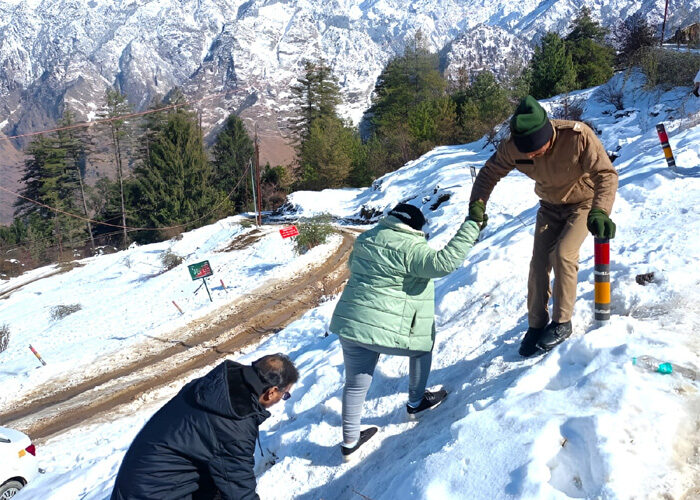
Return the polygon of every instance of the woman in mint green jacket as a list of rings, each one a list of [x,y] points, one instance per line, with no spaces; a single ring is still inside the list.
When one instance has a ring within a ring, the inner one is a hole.
[[[361,410],[380,354],[410,356],[408,416],[414,417],[423,410],[436,406],[446,397],[446,391],[429,392],[425,389],[432,359],[432,351],[435,338],[434,313],[434,278],[446,276],[460,265],[475,242],[484,223],[467,218],[450,241],[439,251],[429,248],[422,228],[426,221],[419,208],[407,204],[399,204],[373,228],[358,237],[349,261],[350,277],[333,314],[329,329],[340,337],[345,363],[346,381],[343,393],[343,443],[340,449],[346,459],[377,431],[374,427],[360,432]]]

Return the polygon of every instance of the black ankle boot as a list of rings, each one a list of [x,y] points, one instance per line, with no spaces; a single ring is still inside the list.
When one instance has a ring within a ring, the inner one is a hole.
[[[557,323],[553,321],[545,328],[536,346],[545,351],[548,351],[560,344],[570,336],[572,332],[571,320],[563,323]]]

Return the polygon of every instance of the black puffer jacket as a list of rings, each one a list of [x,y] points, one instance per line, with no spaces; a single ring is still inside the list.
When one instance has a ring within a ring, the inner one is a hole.
[[[248,500],[257,499],[254,471],[254,454],[259,425],[270,415],[259,403],[258,399],[264,388],[253,368],[227,360],[203,377],[190,382],[149,420],[133,441],[124,458],[115,481],[111,500],[212,499],[218,489],[223,499]]]

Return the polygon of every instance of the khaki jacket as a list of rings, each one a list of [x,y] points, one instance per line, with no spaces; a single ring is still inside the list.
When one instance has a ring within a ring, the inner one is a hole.
[[[536,181],[535,192],[543,201],[553,204],[573,204],[592,200],[592,208],[600,208],[610,215],[618,184],[618,175],[601,143],[590,128],[582,122],[562,120],[550,120],[554,130],[552,147],[542,156],[529,160],[525,154],[519,152],[511,138],[502,141],[497,150],[487,161],[475,180],[471,195],[471,201],[480,199],[486,202],[497,182],[515,168]]]

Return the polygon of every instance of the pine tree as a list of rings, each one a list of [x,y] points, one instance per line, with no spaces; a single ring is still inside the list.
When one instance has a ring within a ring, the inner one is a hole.
[[[304,61],[304,75],[298,79],[298,83],[291,87],[293,99],[299,110],[299,115],[292,122],[292,128],[301,143],[308,137],[313,121],[319,118],[329,116],[337,118],[336,108],[341,101],[340,89],[331,69],[324,61],[320,60],[316,62]]]
[[[584,6],[572,23],[571,30],[565,39],[567,50],[571,56],[576,74],[576,88],[587,88],[605,83],[613,76],[614,49],[605,44],[605,36],[609,31],[592,19],[590,9]]]
[[[114,162],[117,173],[117,179],[120,189],[121,224],[123,227],[123,237],[122,246],[125,248],[128,244],[128,239],[126,227],[126,209],[124,193],[124,182],[126,175],[123,160],[123,143],[128,134],[128,126],[124,120],[118,118],[127,114],[131,111],[125,95],[113,88],[107,90],[105,94],[105,103],[103,109],[98,115],[101,119],[108,119],[107,125],[108,125],[114,158]]]
[[[396,124],[408,120],[411,109],[426,101],[442,97],[446,94],[447,83],[439,70],[439,59],[437,54],[430,51],[420,30],[407,45],[403,55],[391,59],[378,78],[374,93],[373,104],[369,111],[372,115],[371,123],[373,128],[373,132],[379,135],[390,134]]]
[[[565,43],[556,33],[550,32],[543,37],[540,44],[536,48],[530,64],[531,74],[531,94],[537,99],[541,99],[572,90],[576,84],[576,73],[571,56],[567,51]]]
[[[483,71],[477,75],[473,82],[465,90],[455,93],[452,98],[458,104],[458,122],[461,128],[463,140],[468,141],[476,140],[489,133],[499,124],[509,116],[512,111],[512,106],[508,89],[498,83],[493,73],[489,71]]]
[[[164,123],[155,129],[146,161],[135,170],[135,203],[141,210],[138,219],[141,224],[158,227],[164,227],[193,222],[197,228],[210,221],[214,205],[221,201],[221,197],[212,184],[212,170],[203,147],[203,138],[195,115],[191,112],[179,108],[168,113]],[[153,233],[138,233],[137,237],[141,240],[154,240],[160,236]]]
[[[51,136],[41,136],[30,143],[26,151],[28,158],[25,163],[25,171],[22,180],[24,187],[21,194],[28,199],[19,199],[16,203],[15,216],[29,222],[33,238],[48,238],[50,242],[57,243],[61,256],[66,245],[75,246],[84,234],[83,222],[71,215],[78,211],[77,204],[81,181],[81,175],[79,165],[81,161],[82,147],[71,130],[62,130]],[[72,121],[69,113],[61,123],[64,125]]]
[[[640,12],[637,12],[623,21],[618,22],[613,33],[613,39],[619,49],[618,59],[624,64],[629,63],[631,57],[638,51],[643,48],[656,46],[658,42],[654,28],[649,24],[647,20]]]
[[[308,138],[302,143],[300,158],[300,176],[299,185],[305,189],[311,189],[316,190],[328,188],[337,188],[347,186],[350,175],[358,160],[358,151],[361,147],[361,142],[358,134],[340,120],[331,116],[325,116],[315,119],[312,123]]]
[[[235,212],[244,211],[252,199],[251,187],[250,182],[239,181],[245,174],[250,175],[248,167],[254,153],[254,147],[242,121],[238,116],[231,114],[218,135],[212,152],[213,156],[213,183],[215,187],[226,195],[232,192],[235,186],[239,184],[235,191],[230,196]]]

